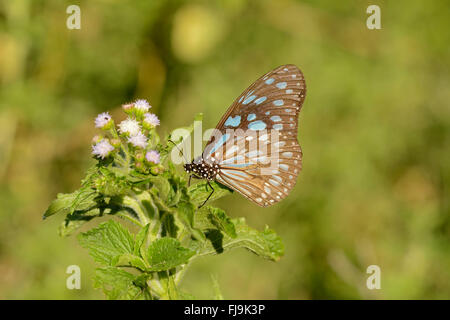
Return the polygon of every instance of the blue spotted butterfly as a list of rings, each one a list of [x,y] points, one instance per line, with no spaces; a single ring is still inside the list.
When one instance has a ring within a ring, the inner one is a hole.
[[[302,72],[294,65],[283,65],[264,75],[243,92],[233,103],[216,126],[216,131],[207,144],[201,156],[190,163],[184,165],[185,172],[191,173],[191,177],[207,180],[212,192],[203,204],[207,201],[214,191],[209,181],[214,180],[228,187],[237,191],[253,202],[264,207],[274,204],[287,196],[294,186],[301,167],[302,152],[297,140],[298,116],[305,98],[306,86]]]

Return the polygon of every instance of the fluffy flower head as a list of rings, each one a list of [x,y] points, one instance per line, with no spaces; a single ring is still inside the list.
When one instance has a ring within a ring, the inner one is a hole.
[[[153,150],[147,152],[145,157],[147,161],[152,163],[157,164],[160,162],[160,155],[157,151]]]
[[[134,102],[134,106],[136,110],[141,112],[143,113],[148,112],[148,111],[151,107],[149,103],[144,99],[139,99]]]
[[[129,118],[120,123],[119,126],[119,132],[123,134],[129,134],[130,136],[134,136],[140,133],[140,127],[139,123],[136,120]]]
[[[107,112],[105,112],[98,115],[95,120],[95,127],[98,128],[104,128],[110,123],[112,119],[109,113]]]
[[[150,127],[148,128],[153,128],[159,125],[160,125],[160,121],[158,117],[154,114],[150,113],[146,113],[144,116],[144,125]]]
[[[147,147],[147,137],[141,132],[139,132],[135,135],[131,136],[128,138],[128,142],[132,144],[132,145],[136,147],[143,148],[143,149]]]
[[[107,139],[104,139],[92,146],[92,154],[98,157],[99,158],[103,159],[109,155],[114,149],[114,148],[109,142]]]

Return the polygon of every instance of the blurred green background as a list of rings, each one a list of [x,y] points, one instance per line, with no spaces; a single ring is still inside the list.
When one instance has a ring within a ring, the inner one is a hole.
[[[213,297],[211,274],[216,276],[226,299],[373,299],[450,298],[450,224],[449,207],[450,155],[449,10],[446,1],[302,1],[286,0],[122,1],[0,0],[0,299],[82,299],[103,298],[103,293],[92,288],[93,261],[78,244],[75,237],[58,238],[57,231],[62,215],[42,222],[42,214],[58,192],[70,192],[77,189],[86,169],[92,164],[90,142],[95,133],[93,119],[100,112],[111,110],[116,116],[121,104],[139,98],[148,99],[161,120],[160,134],[164,134],[177,127],[190,124],[196,112],[205,113],[203,128],[212,128],[234,99],[259,76],[281,64],[294,63],[304,72],[308,89],[306,100],[300,116],[299,140],[304,152],[303,169],[296,187],[288,198],[273,207],[263,209],[235,194],[217,203],[233,217],[245,216],[252,227],[262,228],[267,224],[283,238],[286,248],[284,257],[277,263],[263,260],[243,250],[197,260],[188,272],[182,288],[200,298]],[[82,290],[66,290],[66,267],[73,264],[80,265],[82,272]],[[81,30],[66,29],[67,5],[78,4],[81,9]],[[371,3],[381,6],[381,30],[368,30],[366,9]],[[367,290],[366,267],[377,264],[381,269],[381,290]]]

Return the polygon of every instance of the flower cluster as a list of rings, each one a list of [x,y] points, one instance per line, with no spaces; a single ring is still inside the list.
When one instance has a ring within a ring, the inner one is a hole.
[[[145,99],[139,99],[134,102],[122,106],[124,111],[128,116],[125,120],[121,121],[116,128],[114,121],[109,113],[105,112],[98,115],[95,120],[95,127],[103,130],[107,132],[109,136],[105,137],[98,135],[93,138],[92,154],[99,159],[104,159],[110,157],[119,165],[124,166],[133,167],[139,171],[157,173],[161,171],[158,166],[160,162],[160,156],[157,146],[152,145],[152,137],[156,134],[154,130],[161,122],[156,115],[149,112],[151,106]]]

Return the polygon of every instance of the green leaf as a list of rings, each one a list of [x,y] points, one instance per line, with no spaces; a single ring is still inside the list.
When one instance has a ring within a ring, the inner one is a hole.
[[[72,234],[81,227],[81,226],[87,222],[86,220],[76,220],[74,221],[66,220],[64,221],[63,221],[58,229],[58,233],[60,237],[66,237]]]
[[[169,237],[176,238],[179,228],[179,226],[177,226],[176,221],[174,217],[174,215],[169,212],[163,212],[161,216],[161,229],[160,233],[162,237]]]
[[[70,213],[72,213],[76,211],[82,211],[89,210],[97,206],[98,205],[97,201],[96,201],[99,195],[96,191],[91,188],[85,187],[84,187],[76,191],[76,196],[70,208]]]
[[[44,219],[48,217],[57,213],[62,212],[66,214],[70,212],[70,207],[75,200],[76,196],[76,192],[69,194],[64,194],[60,193],[57,195],[57,199],[54,200],[50,205],[46,211],[43,216]]]
[[[117,168],[113,168],[109,169],[104,167],[99,168],[100,174],[94,179],[94,183],[96,188],[98,192],[107,197],[119,196],[124,194],[131,189],[131,187],[127,180],[127,177],[123,176],[120,176],[121,170]]]
[[[95,208],[87,211],[76,211],[73,213],[67,214],[65,219],[60,226],[58,232],[61,237],[65,237],[70,235],[82,226],[82,225],[96,217],[100,216],[104,213],[111,213],[111,210],[107,209],[103,210],[99,208]]]
[[[177,218],[196,240],[205,241],[206,237],[202,231],[198,229],[193,227],[194,221],[194,216],[196,207],[192,203],[182,200],[178,205],[176,209]]]
[[[158,196],[164,201],[166,201],[168,197],[171,190],[171,188],[170,184],[167,179],[167,178],[160,176],[154,176],[149,179],[153,186],[158,192]]]
[[[147,255],[149,264],[152,271],[162,271],[171,269],[176,267],[187,262],[195,253],[195,252],[187,248],[182,247],[179,241],[173,238],[161,238],[156,240],[150,244]]]
[[[211,188],[208,185],[208,181],[202,181],[202,182],[189,186],[188,193],[194,204],[198,206],[204,203],[204,202],[212,192]],[[209,202],[216,200],[232,193],[233,191],[225,186],[222,185],[216,182],[211,181],[210,184],[215,189],[213,193],[208,201]]]
[[[142,228],[141,229],[136,236],[133,250],[133,254],[137,256],[140,254],[141,247],[144,245],[146,240],[147,240],[150,224],[148,224]]]
[[[168,286],[167,290],[168,296],[170,300],[178,300],[179,298],[178,288],[177,287],[174,281],[173,276],[169,276],[168,282]]]
[[[114,257],[111,261],[112,266],[120,267],[134,267],[139,269],[143,271],[147,271],[147,267],[145,261],[140,257],[136,255],[127,253],[125,254],[119,255]]]
[[[202,230],[210,229],[215,228],[223,232],[232,238],[236,238],[237,236],[235,226],[231,219],[226,215],[225,211],[221,210],[221,209],[209,206],[206,206],[201,208],[198,212],[195,217],[196,223],[196,227]]]
[[[56,199],[51,203],[49,207],[43,215],[43,219],[58,213],[70,214],[76,211],[81,211],[90,210],[97,206],[99,202],[97,202],[99,194],[93,189],[87,186],[85,186],[74,192],[69,194],[58,194]]]
[[[119,299],[134,300],[143,298],[148,290],[139,286],[139,284],[144,284],[146,282],[140,281],[139,277],[116,267],[108,267],[104,268],[97,268],[94,279],[94,288],[98,288],[102,289],[107,298],[112,300]]]
[[[183,223],[185,225],[191,228],[193,226],[193,222],[195,210],[195,206],[191,203],[186,201],[183,201],[178,204],[176,211],[178,217]]]
[[[127,229],[117,222],[111,220],[101,224],[96,228],[84,233],[79,234],[78,239],[81,245],[89,250],[90,254],[96,262],[105,265],[113,265],[115,257],[128,253],[133,254],[134,245],[134,241],[132,236]]]
[[[273,231],[266,227],[264,231],[258,231],[247,226],[244,218],[232,220],[236,231],[236,238],[232,238],[227,234],[216,229],[210,229],[205,232],[208,240],[202,244],[195,242],[191,242],[191,249],[199,251],[199,255],[219,254],[234,248],[244,248],[264,258],[274,261],[278,261],[284,253],[284,247],[280,237]]]

